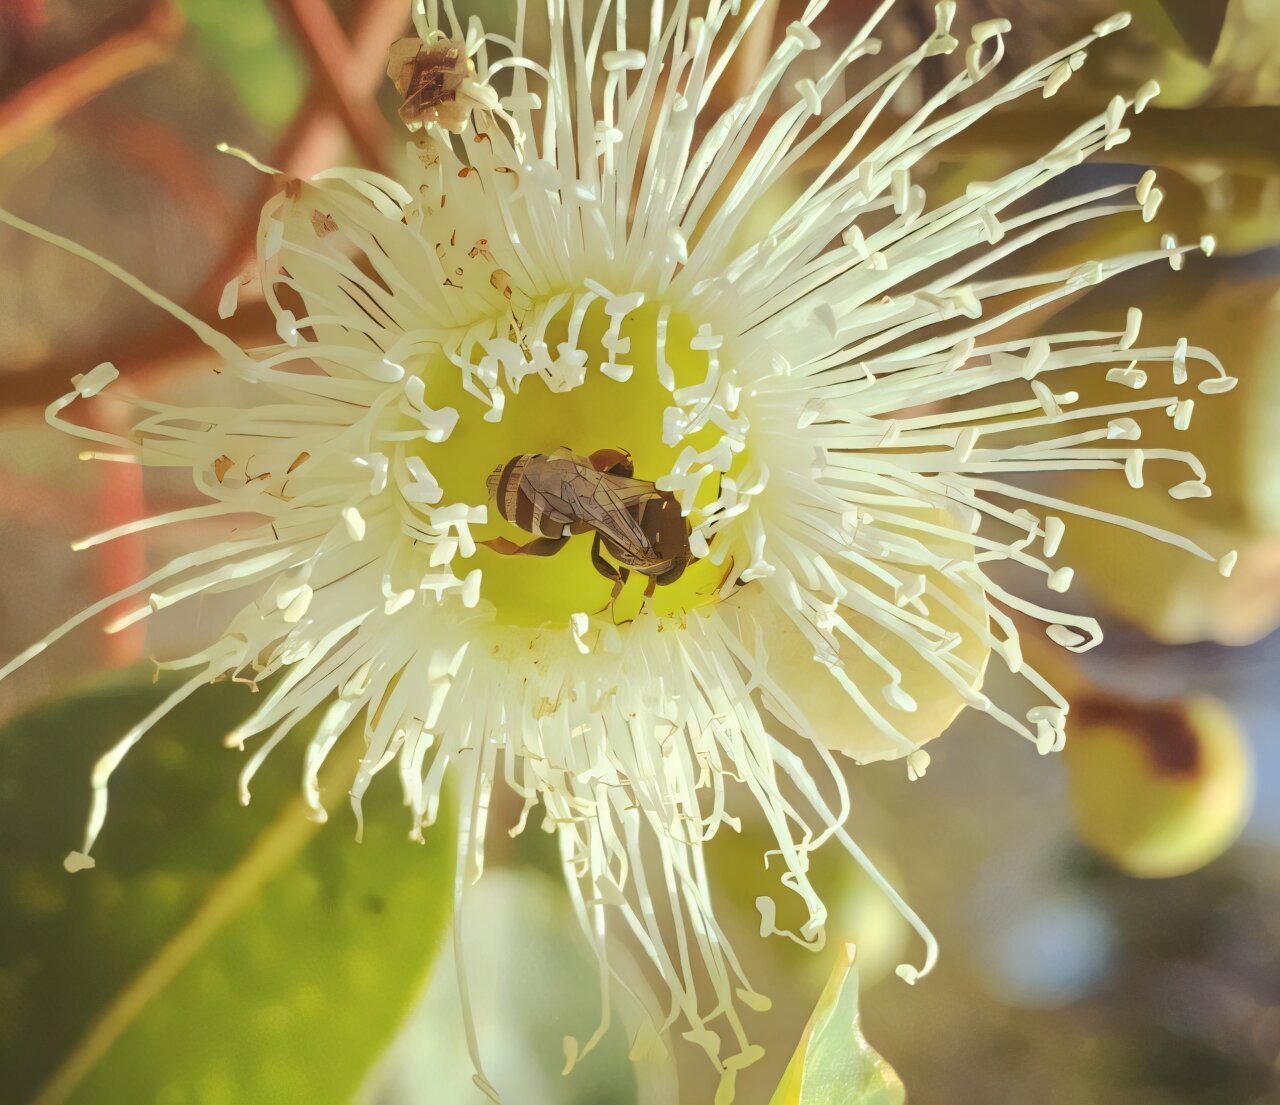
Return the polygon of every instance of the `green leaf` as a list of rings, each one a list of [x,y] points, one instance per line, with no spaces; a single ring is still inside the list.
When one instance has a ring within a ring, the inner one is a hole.
[[[1272,137],[1280,131],[1280,107],[1251,105],[1237,107],[1149,108],[1131,123],[1133,133],[1129,141],[1109,151],[1098,151],[1093,160],[1145,165],[1178,165],[1210,163],[1228,170],[1267,175],[1280,172],[1280,145]],[[940,147],[940,155],[953,160],[993,154],[1023,158],[1043,156],[1047,137],[1068,134],[1095,114],[1090,109],[1033,107],[1001,111],[970,126]]]
[[[1160,0],[1161,7],[1194,57],[1206,64],[1212,59],[1221,36],[1230,0]]]
[[[203,47],[231,82],[243,106],[256,121],[271,129],[279,129],[292,119],[300,104],[306,88],[306,73],[301,58],[281,30],[265,0],[178,0],[178,5],[187,21],[195,30]]]
[[[846,949],[817,1004],[796,1051],[771,1101],[771,1105],[903,1105],[906,1091],[895,1071],[868,1043],[861,1032],[858,1004],[859,981],[851,950]]]
[[[224,684],[208,687],[163,722],[128,756],[113,780],[110,817],[95,853],[96,869],[68,875],[61,863],[84,822],[90,763],[158,700],[164,689],[134,681],[113,683],[42,707],[0,729],[0,981],[0,1060],[7,1102],[95,1104],[162,1101],[169,1105],[286,1105],[347,1101],[393,1035],[424,982],[451,910],[452,847],[447,812],[420,847],[406,841],[407,818],[393,780],[366,801],[363,845],[340,816],[327,829],[307,819],[299,796],[297,758],[286,747],[259,772],[248,809],[235,801],[234,778],[244,755],[222,747],[221,737],[250,711],[255,698],[246,687]],[[325,796],[335,811],[344,810],[348,764],[337,764]]]

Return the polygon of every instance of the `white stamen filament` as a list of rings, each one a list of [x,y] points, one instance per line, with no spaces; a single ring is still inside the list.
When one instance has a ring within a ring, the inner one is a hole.
[[[467,41],[469,130],[457,135],[430,123],[414,136],[405,181],[337,169],[289,186],[263,206],[257,269],[281,341],[250,353],[95,254],[0,211],[0,220],[99,266],[190,327],[256,395],[253,407],[191,407],[134,400],[140,417],[129,437],[75,424],[62,412],[111,383],[116,370],[100,365],[48,408],[49,423],[96,445],[86,456],[188,467],[209,504],[118,526],[79,542],[83,548],[162,525],[248,513],[264,519],[255,529],[176,561],[75,617],[0,670],[0,679],[71,629],[127,598],[113,630],[208,593],[243,592],[245,605],[210,647],[164,665],[194,673],[96,765],[87,838],[70,865],[91,866],[112,772],[152,725],[205,681],[228,676],[263,685],[264,695],[227,741],[251,749],[238,781],[242,802],[261,763],[311,711],[330,703],[304,754],[304,795],[312,817],[325,818],[318,773],[338,741],[360,723],[365,744],[348,797],[358,823],[372,778],[395,765],[415,838],[436,820],[447,775],[462,788],[455,904],[483,869],[492,788],[506,785],[523,803],[517,832],[537,807],[558,841],[575,912],[601,962],[602,1023],[586,1041],[566,1040],[570,1067],[601,1039],[615,991],[651,1016],[634,1049],[650,1052],[676,1023],[729,1075],[758,1057],[738,1010],[762,1006],[714,917],[703,849],[721,831],[740,827],[731,805],[749,793],[775,836],[784,879],[808,915],[791,940],[821,947],[826,910],[808,875],[810,852],[834,840],[866,869],[924,940],[924,961],[897,969],[909,983],[928,973],[938,953],[933,937],[844,829],[851,802],[807,684],[841,693],[840,726],[857,734],[859,760],[903,756],[913,779],[925,773],[919,678],[1050,752],[1063,745],[1068,702],[1023,656],[1020,635],[1032,621],[1063,648],[1084,652],[1102,639],[1096,621],[1009,592],[988,573],[1008,561],[1038,572],[1050,597],[1072,586],[1072,566],[1054,563],[1070,515],[1103,520],[1215,561],[1225,576],[1236,563],[1171,532],[1062,499],[1021,476],[1099,470],[1138,489],[1182,465],[1174,499],[1207,497],[1206,472],[1191,453],[1136,445],[1151,418],[1188,430],[1195,401],[1165,392],[1163,370],[1209,397],[1235,385],[1213,354],[1187,344],[1140,347],[1142,311],[1130,309],[1121,329],[1007,338],[1008,324],[1147,263],[1180,264],[1190,249],[1165,236],[1158,248],[1037,273],[1016,266],[1037,245],[1097,219],[1155,219],[1162,196],[1153,176],[1063,199],[1040,192],[1090,155],[1114,147],[1158,88],[1115,99],[1032,162],[934,205],[919,181],[930,152],[1001,106],[1061,89],[1094,41],[1125,26],[1123,15],[975,99],[1004,56],[1005,19],[973,25],[960,67],[906,117],[887,127],[897,94],[916,70],[961,48],[951,3],[938,4],[935,30],[909,55],[849,94],[855,63],[877,53],[886,0],[849,44],[824,55],[815,23],[827,0],[812,0],[783,32],[757,83],[717,115],[717,88],[763,1],[654,4],[646,41],[628,39],[623,3],[545,0],[549,55],[525,58],[525,0],[513,42],[460,23],[449,0],[415,4],[418,35]],[[664,617],[649,607],[623,625],[584,605],[534,629],[505,618],[489,590],[495,559],[475,560],[498,508],[455,486],[450,463],[475,427],[514,430],[519,399],[568,396],[602,376],[624,397],[652,376],[663,393],[650,443],[671,449],[671,469],[646,475],[688,516],[691,556],[717,568],[707,603]],[[606,968],[606,946],[626,935],[663,980],[665,1001],[637,991]],[[1026,682],[1039,704],[1015,717],[981,690],[988,651]],[[741,244],[764,195],[811,170],[769,226]],[[780,726],[814,742],[826,775],[815,779]],[[806,670],[789,673],[771,654],[792,643]],[[776,903],[761,899],[761,931],[780,933]],[[239,280],[226,286],[218,314],[235,311]],[[1097,402],[1075,380],[1109,381]]]

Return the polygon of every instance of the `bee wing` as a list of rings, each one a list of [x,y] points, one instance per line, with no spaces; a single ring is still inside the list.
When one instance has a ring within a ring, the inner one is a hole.
[[[525,489],[539,514],[548,514],[559,520],[572,519],[575,515],[575,499],[563,491],[567,484],[557,488],[548,487],[530,482]]]
[[[657,493],[650,483],[632,480],[592,480],[580,477],[565,483],[565,496],[572,499],[575,512],[594,529],[640,563],[653,560],[651,542],[627,509],[627,503],[640,501]],[[613,487],[615,482],[634,486]]]
[[[581,517],[579,503],[591,493],[590,482],[594,475],[593,471],[575,464],[560,463],[562,458],[557,457],[526,469],[521,482],[521,489],[534,507],[535,520],[547,514],[555,521],[562,524],[589,520]]]
[[[649,499],[660,498],[662,493],[658,491],[653,483],[642,480],[619,476],[610,474],[607,478],[607,485],[624,504],[638,503]]]

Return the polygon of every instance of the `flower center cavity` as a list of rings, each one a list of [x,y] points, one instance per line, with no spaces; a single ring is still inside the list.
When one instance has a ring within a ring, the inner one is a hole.
[[[678,615],[715,599],[733,571],[732,557],[716,555],[714,529],[702,526],[723,497],[723,483],[741,468],[745,454],[745,421],[723,413],[724,375],[710,330],[661,305],[642,303],[620,316],[615,300],[594,297],[564,305],[542,324],[538,341],[514,329],[509,339],[487,343],[479,377],[437,351],[404,366],[421,380],[420,406],[437,414],[446,431],[406,442],[399,460],[440,504],[486,505],[485,522],[469,526],[475,555],[452,563],[458,576],[480,569],[480,594],[503,624],[565,624],[574,613],[607,614],[618,624],[633,619],[645,604],[659,615]]]

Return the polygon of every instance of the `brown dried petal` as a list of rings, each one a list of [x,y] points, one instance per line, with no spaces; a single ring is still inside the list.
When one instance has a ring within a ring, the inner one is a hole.
[[[398,41],[390,48],[388,74],[403,100],[399,113],[406,125],[415,128],[434,122],[449,130],[459,130],[466,122],[467,110],[457,102],[458,91],[471,72],[464,43],[443,39],[426,46],[417,38],[405,38]]]
[[[322,238],[328,234],[335,232],[338,228],[337,224],[332,215],[316,209],[312,211],[311,222],[317,236]]]
[[[215,475],[219,483],[222,483],[228,471],[234,466],[235,462],[231,457],[224,454],[215,459],[213,463],[213,467]]]

